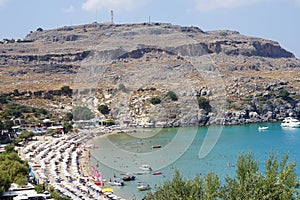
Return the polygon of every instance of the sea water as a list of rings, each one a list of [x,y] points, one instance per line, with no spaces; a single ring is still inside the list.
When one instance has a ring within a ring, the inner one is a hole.
[[[103,174],[103,178],[107,180],[111,179],[115,176],[122,178],[122,174],[132,172],[132,167],[147,164],[152,167],[154,166],[153,172],[147,172],[140,175],[134,174],[136,177],[136,181],[126,182],[124,187],[114,187],[114,193],[127,199],[131,199],[134,196],[139,199],[146,195],[147,191],[138,191],[136,187],[138,182],[144,182],[150,185],[153,191],[167,180],[171,180],[175,170],[179,170],[183,177],[192,179],[196,175],[205,175],[210,172],[214,172],[220,178],[223,183],[226,176],[235,177],[238,154],[252,152],[254,157],[258,162],[260,171],[264,172],[265,163],[269,156],[270,152],[273,152],[281,158],[284,154],[288,153],[290,162],[295,161],[300,163],[300,129],[283,129],[279,123],[266,123],[264,124],[258,124],[231,126],[202,127],[182,128],[150,129],[138,129],[130,133],[120,133],[97,138],[92,141],[98,148],[91,150],[91,159],[90,164]],[[210,152],[202,158],[199,157],[199,151],[203,147],[206,135],[209,134],[213,138],[210,144],[212,147]],[[300,166],[296,165],[297,176],[300,176]],[[269,129],[263,131],[259,130],[259,126],[265,126]],[[156,145],[161,145],[160,149],[152,149]],[[161,172],[161,175],[151,175],[157,171]],[[186,140],[180,136],[186,136]]]

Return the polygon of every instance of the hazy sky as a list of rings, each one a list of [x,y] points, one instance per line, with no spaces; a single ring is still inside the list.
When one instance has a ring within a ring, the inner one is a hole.
[[[0,21],[1,19],[0,40],[4,38],[12,39],[24,38],[27,33],[40,27],[44,29],[49,29],[64,26],[90,23],[95,21],[102,22],[110,21],[110,10],[114,10],[114,23],[134,23],[147,22],[150,18],[152,22],[166,22],[174,24],[190,26],[197,26],[204,30],[217,30],[221,29],[236,30],[245,35],[260,37],[278,41],[283,47],[292,52],[300,59],[300,18],[300,0],[0,0]]]

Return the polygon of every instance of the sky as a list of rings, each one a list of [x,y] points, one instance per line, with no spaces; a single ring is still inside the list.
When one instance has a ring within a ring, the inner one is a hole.
[[[196,26],[205,31],[214,30],[234,30],[239,32],[244,35],[258,37],[278,41],[282,47],[295,54],[296,58],[300,58],[300,0],[0,0],[0,40],[5,38],[10,39],[22,39],[31,31],[35,31],[37,28],[50,29],[66,26],[92,23],[96,21],[100,23],[105,22],[109,22],[111,18],[110,11],[114,10],[114,23],[120,24],[129,23],[137,23],[148,22],[150,17],[150,22],[163,22],[186,26]]]

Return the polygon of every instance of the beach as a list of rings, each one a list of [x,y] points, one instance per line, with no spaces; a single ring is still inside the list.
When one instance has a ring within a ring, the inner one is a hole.
[[[96,185],[92,177],[92,173],[90,163],[90,149],[95,147],[93,145],[89,144],[92,139],[116,132],[117,130],[109,128],[96,128],[94,129],[86,129],[71,133],[59,135],[55,137],[49,136],[36,136],[33,140],[28,142],[24,147],[18,147],[17,150],[20,157],[24,160],[28,161],[34,175],[34,179],[40,184],[45,183],[48,189],[51,187],[57,190],[59,193],[72,199],[83,199],[87,200],[92,199],[123,199],[118,197],[111,192],[103,194],[101,190],[107,186],[100,187]]]

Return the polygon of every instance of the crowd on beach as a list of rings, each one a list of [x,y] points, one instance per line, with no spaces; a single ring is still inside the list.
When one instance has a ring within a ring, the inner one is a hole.
[[[38,136],[36,141],[33,141],[29,143],[23,148],[19,150],[20,156],[27,161],[32,168],[35,175],[39,183],[44,183],[49,187],[53,188],[62,195],[70,198],[76,200],[82,199],[86,200],[93,199],[99,199],[103,200],[108,199],[122,199],[111,192],[104,192],[103,187],[101,188],[93,183],[89,169],[89,159],[90,155],[89,150],[86,146],[87,141],[95,137],[113,131],[108,129],[104,129],[100,131],[83,130],[77,133],[73,133],[66,135],[62,135],[56,138],[49,136]]]

